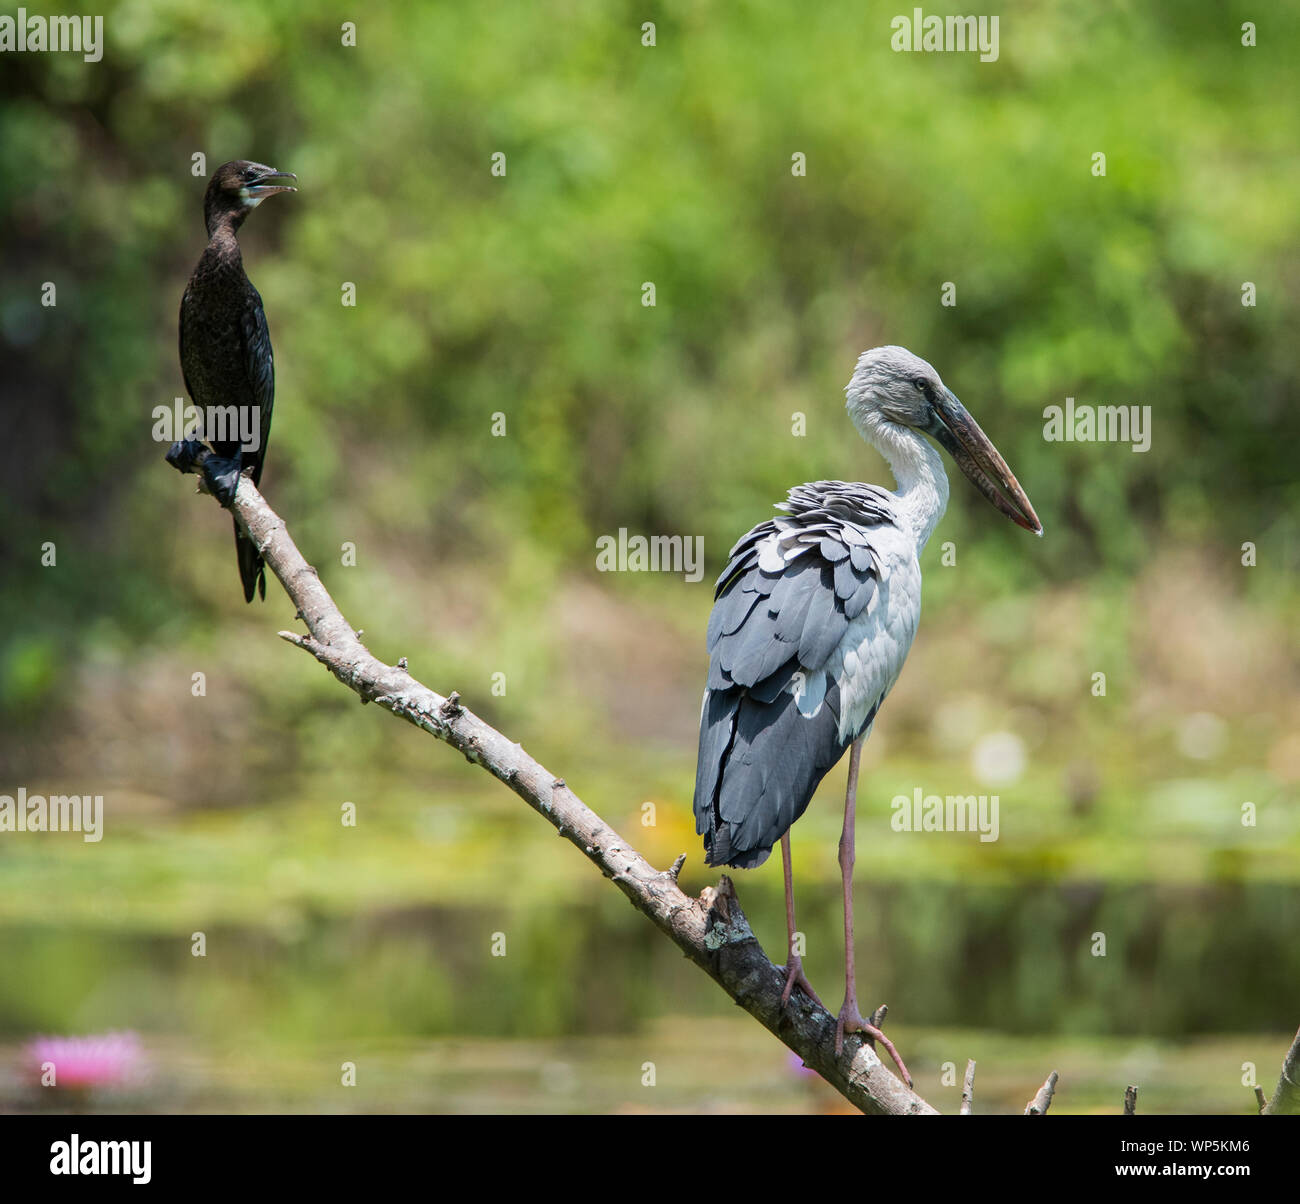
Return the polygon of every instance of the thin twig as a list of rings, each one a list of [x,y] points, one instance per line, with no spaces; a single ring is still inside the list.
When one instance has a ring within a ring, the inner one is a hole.
[[[887,1070],[868,1042],[856,1034],[845,1040],[842,1056],[835,1056],[836,1018],[800,993],[781,1006],[785,974],[766,957],[753,934],[728,876],[696,899],[682,892],[673,873],[657,871],[558,777],[462,705],[457,694],[445,698],[413,678],[408,670],[384,663],[372,655],[338,609],[315,570],[304,559],[281,521],[247,477],[240,482],[231,510],[286,591],[308,629],[308,635],[282,630],[280,637],[312,655],[364,701],[373,702],[456,749],[514,791],[619,887],[632,903],[722,987],[725,992],[863,1112],[882,1114],[935,1114],[936,1110]],[[181,471],[201,471],[207,451],[194,455]]]
[[[1264,1114],[1300,1114],[1300,1031],[1298,1031],[1285,1057],[1277,1087],[1272,1098],[1263,1110]]]
[[[960,1115],[971,1115],[973,1103],[973,1088],[976,1064],[974,1060],[968,1059],[961,1096]]]
[[[1123,1115],[1136,1115],[1136,1105],[1138,1088],[1137,1085],[1130,1085],[1125,1088],[1123,1111]]]
[[[1033,1099],[1028,1103],[1024,1111],[1024,1115],[1045,1115],[1052,1101],[1058,1080],[1058,1075],[1057,1071],[1052,1071]]]

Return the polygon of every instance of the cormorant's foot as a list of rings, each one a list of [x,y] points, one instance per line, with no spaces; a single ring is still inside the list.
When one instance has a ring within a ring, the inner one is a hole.
[[[182,473],[190,473],[196,471],[196,465],[199,454],[207,449],[202,442],[190,439],[173,442],[165,457],[166,461]]]
[[[201,474],[205,485],[223,507],[228,508],[233,504],[239,483],[241,466],[239,458],[223,459],[215,456],[210,456],[202,465]]]
[[[804,974],[801,959],[798,955],[791,953],[785,968],[787,976],[781,999],[781,1004],[783,1008],[787,1006],[795,985],[799,986],[806,995],[819,1006],[824,1008],[825,1006],[811,986]]]
[[[855,999],[847,996],[837,1018],[835,1051],[838,1056],[842,1051],[845,1033],[860,1032],[871,1042],[880,1041],[889,1053],[908,1087],[912,1087],[912,1079],[904,1063],[892,1042],[880,1029],[861,1016]]]

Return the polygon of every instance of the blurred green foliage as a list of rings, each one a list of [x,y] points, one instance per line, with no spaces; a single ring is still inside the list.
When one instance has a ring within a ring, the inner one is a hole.
[[[1289,333],[1297,325],[1297,79],[1284,66],[1298,15],[1270,12],[1252,49],[1239,44],[1248,4],[1011,4],[1002,12],[1000,60],[891,52],[888,5],[670,4],[396,5],[360,18],[355,47],[342,46],[343,6],[125,2],[108,7],[103,63],[62,55],[8,56],[0,86],[0,200],[5,246],[0,318],[7,360],[0,539],[5,575],[0,702],[24,711],[104,612],[128,641],[169,639],[225,601],[225,583],[167,572],[158,551],[179,494],[147,436],[151,408],[183,392],[173,345],[178,294],[204,239],[191,156],[257,158],[297,171],[303,191],[262,208],[245,229],[246,263],[265,298],[277,354],[278,404],[267,486],[292,515],[354,514],[416,557],[466,557],[493,566],[523,606],[535,602],[533,558],[586,569],[595,534],[619,528],[704,534],[711,563],[792,484],[811,477],[880,477],[884,467],[849,434],[839,394],[860,349],[896,340],[931,358],[986,425],[1028,487],[1052,537],[1031,565],[1016,534],[959,491],[943,536],[989,547],[990,581],[1013,590],[1039,574],[1126,573],[1156,539],[1255,540],[1295,564],[1295,413]],[[1041,410],[1064,400],[1153,406],[1153,451],[1043,442]],[[49,537],[64,551],[65,572],[42,571],[36,548]],[[59,285],[58,308],[39,306],[41,281]],[[806,438],[789,437],[793,412],[809,414]],[[341,282],[357,284],[356,308],[340,305]],[[489,436],[495,411],[507,414],[508,437]],[[1241,306],[1244,280],[1256,282],[1259,306]],[[939,305],[942,282],[957,284],[957,306]],[[1106,178],[1089,174],[1095,150],[1107,153]],[[656,21],[656,46],[642,46],[641,21]],[[656,307],[641,305],[644,281],[656,284]],[[489,173],[493,153],[506,154],[507,175]]]
[[[717,1007],[711,986],[665,968],[671,950],[492,781],[348,696],[310,661],[269,640],[291,617],[276,586],[266,607],[242,607],[227,520],[163,465],[151,412],[183,392],[175,345],[178,299],[205,239],[193,159],[255,158],[298,174],[301,191],[259,208],[240,237],[276,346],[277,404],[264,488],[352,621],[437,688],[453,688],[570,779],[658,862],[691,849],[685,880],[701,873],[688,808],[709,582],[729,546],[798,481],[889,478],[845,420],[841,391],[862,349],[896,341],[931,360],[1005,453],[1048,528],[1040,543],[1001,520],[961,479],[927,557],[924,635],[868,751],[875,811],[858,861],[894,937],[873,950],[873,973],[916,1021],[1094,1033],[1294,1023],[1272,951],[1296,912],[1297,538],[1295,331],[1300,314],[1297,11],[1209,1],[1003,3],[999,61],[890,51],[891,3],[648,3],[310,5],[278,0],[124,0],[106,5],[104,61],[30,53],[0,59],[0,407],[0,789],[46,777],[107,791],[116,844],[0,846],[0,949],[15,972],[0,993],[0,1032],[112,1022],[169,1029],[143,982],[210,1037],[234,1016],[265,1035],[487,1031],[546,1034],[630,1024],[674,1006]],[[969,789],[968,744],[1000,726],[1023,734],[1031,762],[999,846],[869,839],[894,791]],[[835,994],[835,775],[796,832],[814,979]],[[706,581],[594,572],[594,539],[618,529],[705,537]],[[1043,409],[1065,400],[1153,408],[1152,449],[1043,441]],[[762,938],[780,935],[780,876],[771,868],[743,883]],[[1189,710],[1228,715],[1221,753],[1175,752]],[[236,930],[210,983],[189,979],[188,933]],[[521,957],[482,967],[482,932],[508,922]],[[362,807],[361,841],[343,849],[336,817],[343,798]],[[1096,924],[1114,932],[1114,961],[1084,960]],[[636,829],[642,798],[660,803],[660,828]],[[959,572],[938,567],[942,540],[959,547]],[[1242,830],[1237,807],[1258,804],[1260,829]],[[1258,545],[1259,568],[1240,572],[1242,542]],[[1110,680],[1104,706],[1087,689],[1099,668]],[[490,673],[505,669],[509,695],[489,695]],[[342,542],[357,544],[357,568],[337,565]],[[1140,982],[1135,1015],[1118,967]],[[195,670],[210,693],[190,707]]]

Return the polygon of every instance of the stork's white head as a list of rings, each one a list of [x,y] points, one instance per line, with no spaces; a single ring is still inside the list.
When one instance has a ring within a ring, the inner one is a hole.
[[[903,430],[924,432],[934,438],[952,457],[965,474],[995,507],[1022,527],[1041,536],[1043,528],[1023,490],[993,444],[928,362],[899,346],[882,346],[862,353],[846,390],[847,408],[851,419],[865,438],[874,445],[895,441]]]
[[[902,347],[890,345],[872,349],[862,354],[846,390],[847,407],[851,417],[860,430],[867,426],[871,417],[877,414],[903,426],[925,429],[929,422],[931,405],[927,392],[936,395],[945,388],[938,372],[929,363]]]

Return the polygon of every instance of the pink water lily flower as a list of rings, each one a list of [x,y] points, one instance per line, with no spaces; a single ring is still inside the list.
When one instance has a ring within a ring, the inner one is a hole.
[[[47,1063],[54,1066],[54,1086],[77,1089],[123,1085],[134,1079],[140,1070],[141,1050],[138,1036],[132,1032],[112,1032],[104,1034],[77,1037],[42,1036],[31,1041],[26,1048],[32,1071],[38,1081],[42,1081]]]

